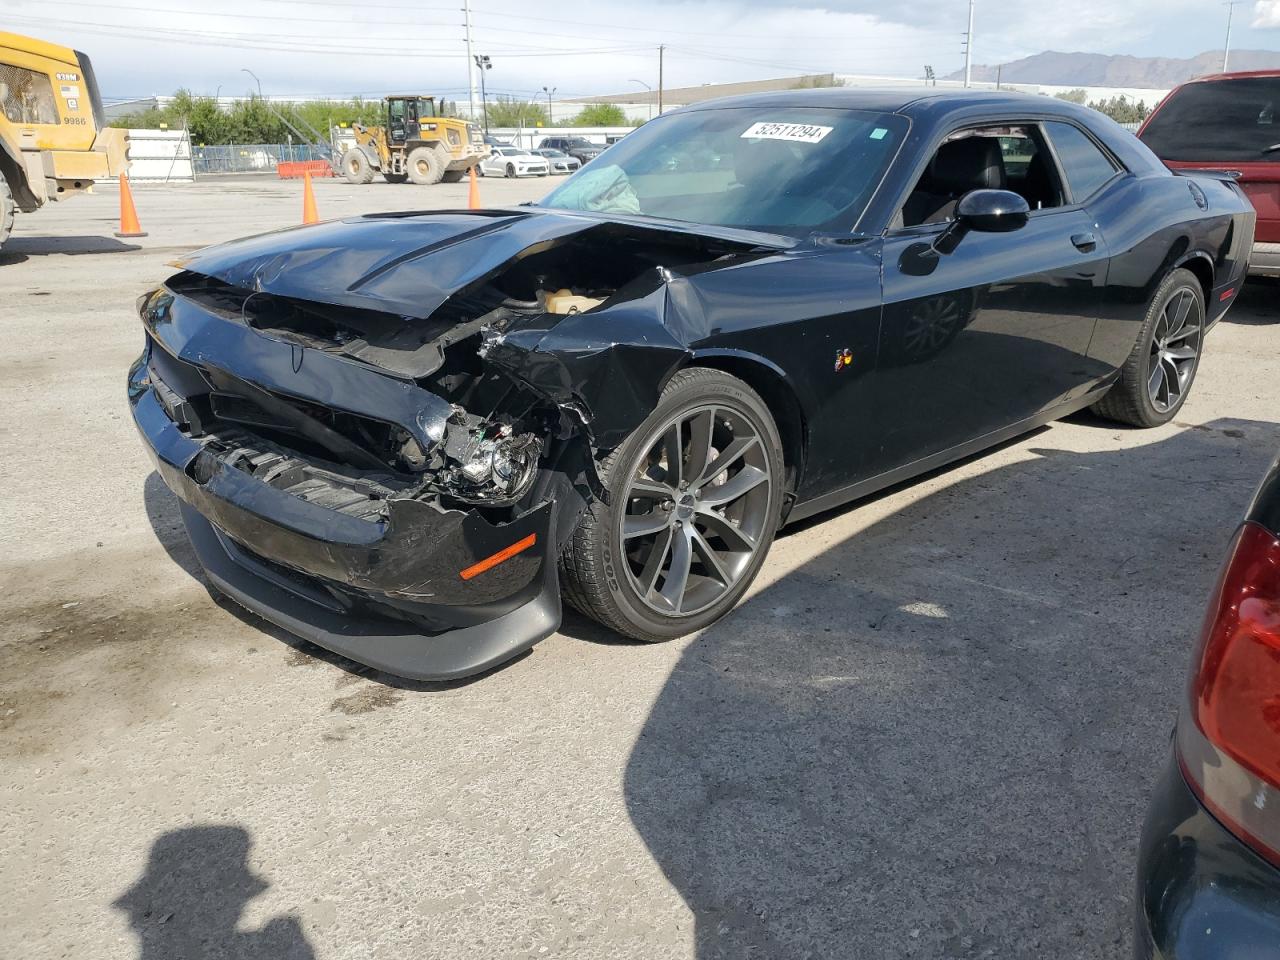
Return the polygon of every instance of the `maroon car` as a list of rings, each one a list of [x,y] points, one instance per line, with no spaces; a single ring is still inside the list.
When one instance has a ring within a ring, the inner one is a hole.
[[[1210,75],[1183,84],[1170,93],[1139,129],[1138,136],[1172,170],[1229,170],[1238,174],[1238,181],[1258,213],[1249,274],[1280,277],[1280,70]]]

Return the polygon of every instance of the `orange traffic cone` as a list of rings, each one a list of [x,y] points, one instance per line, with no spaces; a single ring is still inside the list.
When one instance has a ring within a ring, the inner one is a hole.
[[[481,209],[481,205],[479,193],[478,180],[475,165],[470,168],[470,178],[468,208],[474,210]]]
[[[319,223],[319,219],[310,172],[304,172],[303,225]]]
[[[148,234],[141,230],[128,181],[127,174],[122,172],[119,177],[120,201],[120,229],[114,232],[115,236],[121,238],[133,238],[144,237]]]

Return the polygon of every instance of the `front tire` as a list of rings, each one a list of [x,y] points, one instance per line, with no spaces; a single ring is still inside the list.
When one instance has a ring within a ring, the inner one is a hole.
[[[346,151],[341,160],[341,166],[344,176],[348,183],[361,185],[371,183],[375,176],[375,172],[371,162],[362,149],[355,147]]]
[[[411,182],[418,185],[433,185],[439,182],[444,172],[444,163],[436,150],[430,147],[419,147],[412,150],[406,158],[406,171]]]
[[[516,170],[514,165],[508,164],[506,168],[506,178],[512,178],[516,177]]]
[[[3,175],[0,173],[0,247],[9,238],[14,224],[16,207],[9,187]]]
[[[759,572],[777,530],[783,494],[783,459],[778,431],[766,405],[745,383],[721,371],[691,367],[672,376],[652,414],[599,465],[600,477],[609,494],[609,504],[592,503],[560,558],[564,596],[575,608],[621,634],[647,642],[667,641],[709,626],[733,608]]]
[[[1139,427],[1155,427],[1171,421],[1185,401],[1196,375],[1204,337],[1205,307],[1204,294],[1197,277],[1187,269],[1177,268],[1163,280],[1153,296],[1135,346],[1121,370],[1121,377],[1093,407],[1094,412],[1109,419]]]

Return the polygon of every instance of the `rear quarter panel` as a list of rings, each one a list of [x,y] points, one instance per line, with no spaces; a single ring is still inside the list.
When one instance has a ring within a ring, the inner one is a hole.
[[[1157,286],[1172,269],[1194,260],[1213,274],[1206,296],[1206,312],[1211,321],[1218,318],[1229,304],[1217,298],[1242,277],[1253,236],[1253,211],[1232,185],[1208,178],[1188,178],[1159,173],[1141,176],[1127,175],[1087,205],[1106,241],[1111,257],[1102,310],[1089,355],[1117,367],[1122,365],[1134,345],[1149,302]],[[1196,201],[1197,188],[1207,202],[1205,210]]]

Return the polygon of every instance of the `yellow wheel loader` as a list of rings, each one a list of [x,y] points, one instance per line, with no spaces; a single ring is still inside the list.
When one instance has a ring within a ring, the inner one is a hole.
[[[390,183],[409,182],[428,185],[440,182],[456,182],[466,176],[469,170],[488,155],[489,149],[478,126],[459,119],[440,116],[433,96],[398,95],[385,97],[384,124],[380,126],[353,125],[356,143],[344,152],[340,160],[340,170],[349,183],[370,184],[378,171]]]
[[[47,202],[59,200],[89,189],[95,180],[117,176],[126,169],[127,133],[107,126],[96,81],[88,56],[71,49],[13,33],[0,32],[0,245],[9,237],[16,212],[30,213]]]

